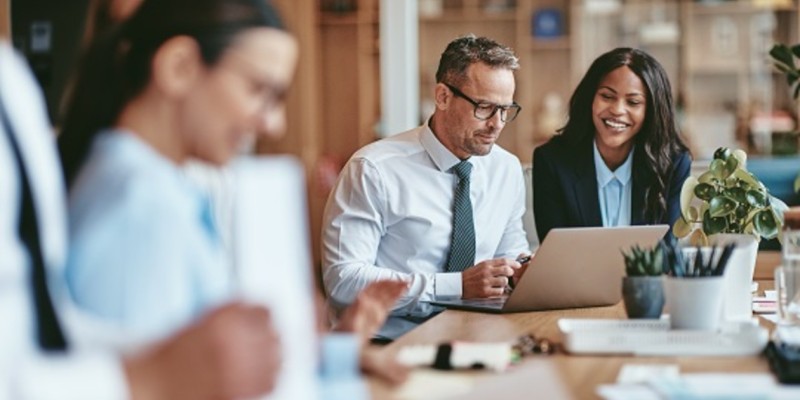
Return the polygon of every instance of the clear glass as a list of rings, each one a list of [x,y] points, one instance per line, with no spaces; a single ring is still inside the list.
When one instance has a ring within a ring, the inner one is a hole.
[[[782,250],[783,248],[782,262],[783,266],[789,268],[800,268],[800,222],[798,216],[800,210],[793,209],[785,213],[785,224],[783,233],[783,237]]]
[[[779,322],[784,325],[800,325],[800,268],[794,267],[781,266],[775,270],[775,286],[777,297],[777,305]]]

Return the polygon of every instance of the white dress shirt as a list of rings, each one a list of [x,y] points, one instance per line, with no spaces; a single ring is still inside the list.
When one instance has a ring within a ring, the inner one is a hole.
[[[599,152],[596,142],[596,140],[593,147],[594,151],[594,161],[598,186],[598,195],[603,225],[604,227],[625,226],[631,226],[632,169],[633,150],[630,151],[625,161],[616,170],[612,171],[609,169]]]
[[[427,125],[371,144],[357,151],[343,169],[336,186],[330,196],[324,213],[322,243],[324,284],[333,304],[338,307],[351,303],[359,291],[371,282],[383,279],[404,279],[410,283],[409,289],[395,306],[392,316],[427,317],[434,309],[427,303],[438,296],[460,297],[462,293],[461,272],[443,272],[450,247],[452,226],[452,204],[457,177],[448,170],[461,161],[441,143]],[[473,164],[470,189],[476,236],[475,263],[501,257],[512,258],[529,251],[522,223],[525,193],[522,171],[517,158],[496,144],[488,155],[471,157],[468,161]],[[393,337],[397,334],[386,327],[381,332],[382,336]]]
[[[63,280],[63,265],[66,252],[66,232],[65,195],[56,153],[54,136],[47,122],[43,98],[23,59],[17,55],[7,43],[0,42],[0,95],[11,122],[30,180],[38,217],[44,260],[46,265],[50,290],[72,351],[64,355],[47,355],[40,351],[35,339],[35,310],[32,303],[32,293],[29,277],[29,256],[18,236],[18,222],[21,198],[20,177],[6,132],[0,131],[0,325],[2,332],[0,343],[0,399],[82,399],[123,399],[128,397],[125,378],[119,360],[109,352],[88,348],[77,334],[80,330],[69,316],[73,315]]]

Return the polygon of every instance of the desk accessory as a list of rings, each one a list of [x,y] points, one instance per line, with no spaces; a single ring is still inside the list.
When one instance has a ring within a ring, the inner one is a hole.
[[[525,357],[533,355],[547,355],[552,354],[556,351],[557,345],[546,338],[538,338],[532,334],[520,336],[515,342],[494,342],[484,343],[459,341],[443,343],[436,345],[416,345],[403,347],[398,354],[397,359],[401,364],[411,367],[423,366],[441,370],[466,369],[486,369],[498,372],[504,371],[512,364],[518,362]]]
[[[770,367],[779,382],[796,384],[800,383],[800,347],[792,346],[782,343],[771,341],[768,345],[765,354],[769,362]]]
[[[714,247],[707,249],[682,249],[673,241],[664,248],[668,276],[664,282],[664,286],[666,301],[671,314],[670,322],[673,329],[690,329],[710,331],[715,331],[719,325],[723,304],[723,291],[725,287],[724,275],[729,259],[735,248],[735,244],[731,243],[722,248]],[[748,299],[748,312],[751,307]]]
[[[643,318],[656,319],[660,318],[665,303],[661,276],[664,271],[664,253],[661,245],[642,248],[636,245],[628,252],[622,251],[626,268],[626,275],[622,281],[622,293],[626,312],[629,318]]]
[[[576,319],[561,318],[557,323],[564,337],[563,343],[566,351],[576,354],[588,354],[611,355],[628,354],[648,356],[743,356],[759,354],[768,342],[768,331],[750,322],[738,322],[725,324],[720,330],[712,332],[691,330],[671,330],[669,319],[653,320]]]

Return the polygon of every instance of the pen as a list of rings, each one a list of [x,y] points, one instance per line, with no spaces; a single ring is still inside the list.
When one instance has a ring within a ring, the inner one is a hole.
[[[531,260],[531,255],[527,255],[527,256],[518,257],[515,261],[521,264],[525,264]],[[508,286],[510,290],[509,291],[514,289],[513,277],[509,277],[508,280]]]

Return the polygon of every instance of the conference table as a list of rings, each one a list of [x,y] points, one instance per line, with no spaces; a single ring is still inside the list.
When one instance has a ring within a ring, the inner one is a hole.
[[[498,399],[529,398],[557,399],[561,398],[588,399],[600,398],[595,392],[598,385],[614,383],[622,366],[626,364],[669,364],[679,366],[680,373],[706,372],[769,373],[768,361],[761,356],[738,357],[649,357],[572,355],[559,351],[552,355],[535,355],[524,357],[520,363],[501,373],[482,370],[454,371],[440,371],[424,368],[415,368],[406,384],[392,388],[375,379],[369,379],[370,390],[374,399],[411,398],[433,399],[437,398]],[[557,323],[560,318],[602,318],[623,319],[627,318],[623,305],[619,303],[615,306],[506,314],[490,314],[451,310],[446,310],[394,341],[383,350],[391,355],[396,355],[403,347],[411,345],[431,345],[455,341],[486,342],[512,341],[522,335],[533,333],[538,338],[547,338],[556,344],[562,340]],[[754,278],[759,284],[759,292],[773,287],[773,269],[780,264],[780,253],[773,251],[759,252]],[[761,317],[758,323],[771,330],[774,325]]]

